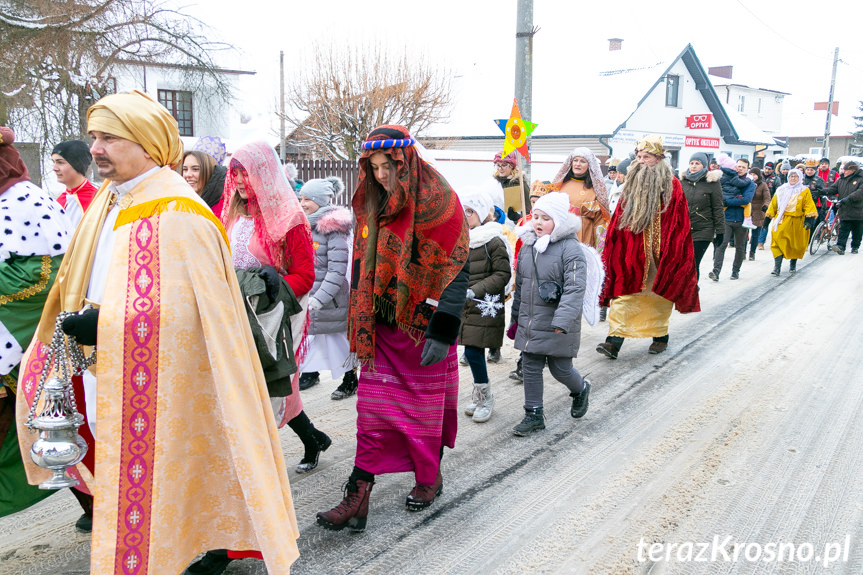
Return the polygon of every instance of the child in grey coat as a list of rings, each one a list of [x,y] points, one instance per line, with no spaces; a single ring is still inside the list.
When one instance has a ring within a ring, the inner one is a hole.
[[[582,311],[585,292],[587,261],[576,235],[581,226],[579,217],[569,212],[568,196],[556,191],[539,198],[534,207],[532,220],[515,230],[524,244],[518,256],[512,317],[516,319],[509,331],[515,333],[515,347],[523,352],[525,416],[521,423],[512,428],[516,436],[525,436],[534,431],[545,429],[543,410],[543,370],[547,363],[553,377],[569,388],[572,399],[571,414],[573,418],[581,418],[587,411],[590,385],[571,364],[579,349]]]

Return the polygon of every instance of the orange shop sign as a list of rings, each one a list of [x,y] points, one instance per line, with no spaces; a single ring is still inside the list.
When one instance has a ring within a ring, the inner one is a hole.
[[[720,138],[711,138],[691,137],[687,136],[685,140],[685,147],[705,148],[718,149],[720,146]]]
[[[697,114],[686,117],[686,127],[689,129],[708,129],[712,128],[712,114]]]

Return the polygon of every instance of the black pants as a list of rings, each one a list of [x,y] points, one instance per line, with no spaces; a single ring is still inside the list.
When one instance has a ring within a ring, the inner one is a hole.
[[[733,236],[735,253],[732,268],[732,272],[739,272],[741,266],[745,256],[746,246],[747,228],[743,228],[743,222],[726,222],[723,242],[714,252],[714,266],[713,271],[718,275],[722,268],[726,249]]]
[[[851,237],[851,249],[859,249],[861,242],[861,235],[863,235],[863,220],[849,220],[841,219],[838,235],[838,247],[844,251],[850,234]]]
[[[693,241],[694,253],[695,261],[696,265],[697,279],[700,279],[700,264],[706,251],[712,242],[710,241]]]

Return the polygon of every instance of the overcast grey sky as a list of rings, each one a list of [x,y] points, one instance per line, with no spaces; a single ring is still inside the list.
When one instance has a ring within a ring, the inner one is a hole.
[[[640,57],[655,57],[658,61],[673,56],[691,42],[704,67],[734,65],[734,81],[792,93],[786,101],[786,108],[811,108],[814,101],[827,101],[834,47],[841,48],[836,90],[841,112],[853,110],[863,98],[863,42],[860,35],[863,12],[860,0],[799,1],[727,0],[723,2],[697,2],[673,0],[664,3],[627,0],[592,2],[565,0],[535,0],[534,24],[541,29],[534,39],[534,64],[537,70],[558,70],[562,81],[578,78],[582,63],[607,51],[607,38],[624,38],[624,47]],[[285,50],[288,82],[307,59],[315,42],[347,45],[379,41],[398,49],[406,47],[451,68],[456,76],[470,69],[481,70],[496,81],[489,81],[489,117],[505,117],[512,99],[515,53],[516,0],[438,0],[434,2],[373,3],[342,0],[295,1],[249,0],[193,0],[187,9],[209,24],[220,38],[240,48],[240,55],[225,59],[225,65],[255,70],[255,107],[274,107],[278,93],[279,50]],[[534,85],[534,90],[555,88]],[[545,117],[537,122],[554,121]]]

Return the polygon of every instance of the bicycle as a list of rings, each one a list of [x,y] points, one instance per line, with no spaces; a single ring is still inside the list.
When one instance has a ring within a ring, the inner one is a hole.
[[[836,206],[837,198],[830,199],[826,195],[821,197],[822,201],[827,203],[829,207],[823,221],[819,222],[811,235],[809,246],[809,253],[814,256],[823,243],[827,241],[827,250],[838,243],[838,229],[839,219],[836,214]]]

